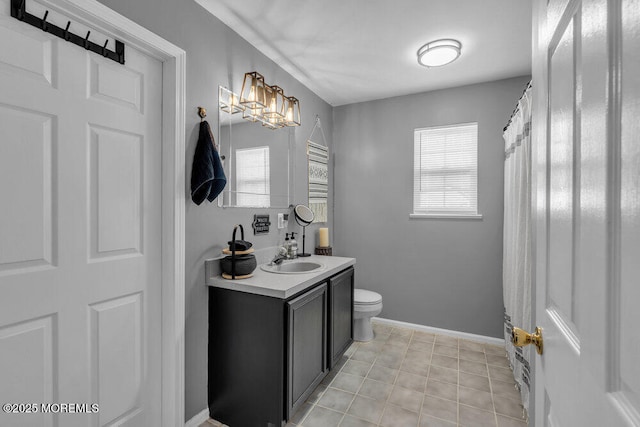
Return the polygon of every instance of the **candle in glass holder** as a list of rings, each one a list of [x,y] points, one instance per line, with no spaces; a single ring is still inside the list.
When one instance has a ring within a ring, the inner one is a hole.
[[[329,239],[328,228],[319,228],[319,246],[322,247],[329,247]]]

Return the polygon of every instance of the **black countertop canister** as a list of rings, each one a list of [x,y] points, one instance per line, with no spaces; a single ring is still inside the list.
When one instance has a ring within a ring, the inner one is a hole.
[[[245,252],[251,248],[252,244],[244,240],[244,230],[242,224],[237,224],[233,230],[232,239],[229,243],[229,249],[232,254],[220,260],[220,265],[222,272],[231,276],[231,279],[236,279],[236,276],[245,276],[251,274],[257,266],[257,262],[255,256],[251,253],[248,254],[244,253],[240,254],[237,252]],[[236,233],[239,226],[241,233],[241,239],[236,241]]]

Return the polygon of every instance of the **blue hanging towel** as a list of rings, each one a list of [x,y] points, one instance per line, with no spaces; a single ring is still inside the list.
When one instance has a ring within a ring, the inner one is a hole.
[[[213,135],[207,121],[200,122],[199,136],[194,156],[191,180],[191,196],[194,203],[199,206],[206,199],[212,202],[222,191],[226,184],[226,179],[218,151],[215,146]]]

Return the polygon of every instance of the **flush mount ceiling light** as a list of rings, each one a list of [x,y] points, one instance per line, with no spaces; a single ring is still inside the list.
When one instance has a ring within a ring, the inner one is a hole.
[[[445,65],[451,63],[459,57],[461,53],[461,44],[459,41],[452,39],[440,39],[425,44],[417,51],[418,63],[426,67],[436,67]]]

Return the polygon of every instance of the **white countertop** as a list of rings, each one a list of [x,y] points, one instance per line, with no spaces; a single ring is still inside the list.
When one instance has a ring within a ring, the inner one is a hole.
[[[355,264],[355,258],[329,256],[311,255],[312,256],[286,262],[306,261],[317,262],[325,265],[324,270],[308,273],[286,274],[273,273],[262,270],[259,265],[253,273],[253,277],[239,280],[230,280],[224,279],[219,275],[209,277],[209,272],[206,279],[207,285],[220,288],[279,298],[286,299],[327,278]],[[219,271],[211,267],[206,269],[207,272]],[[206,263],[217,262],[219,260],[207,260]]]

